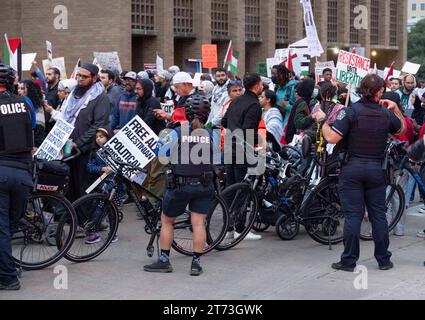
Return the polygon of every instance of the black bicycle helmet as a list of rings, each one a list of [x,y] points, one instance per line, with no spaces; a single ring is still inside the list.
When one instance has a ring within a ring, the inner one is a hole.
[[[9,66],[4,64],[0,64],[0,86],[10,86],[14,84],[15,78],[16,71],[13,69]]]
[[[186,117],[189,122],[193,121],[196,118],[200,120],[203,124],[207,123],[211,110],[211,104],[206,96],[199,93],[195,93],[194,95],[189,98],[186,102]]]

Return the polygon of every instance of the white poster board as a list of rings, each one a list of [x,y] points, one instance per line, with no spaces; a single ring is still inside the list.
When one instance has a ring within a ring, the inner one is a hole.
[[[108,142],[103,148],[114,159],[120,162],[128,163],[136,167],[145,168],[156,156],[155,151],[159,138],[143,120],[138,116],[136,116],[117,134],[112,138]],[[113,161],[109,161],[100,150],[99,155],[116,173],[118,167]],[[125,176],[130,179],[134,176],[132,172],[124,171]]]
[[[351,53],[346,51],[340,50],[338,58],[337,69],[337,81],[350,85],[354,86],[356,88],[359,86],[361,81],[369,74],[371,61],[370,59]]]
[[[402,72],[409,74],[416,75],[418,72],[421,66],[420,64],[410,63],[412,62],[406,62],[402,70]]]
[[[336,69],[334,61],[329,61],[325,62],[317,62],[315,67],[316,83],[318,83],[324,80],[323,75],[323,71],[326,69],[331,69],[332,71],[333,76],[333,80],[336,80]]]
[[[43,65],[44,72],[46,73],[49,68],[53,67],[58,68],[61,74],[61,80],[63,80],[67,79],[67,77],[65,61],[64,57],[59,57],[61,58],[56,58],[51,62],[48,60],[47,59],[42,61]]]
[[[324,50],[319,39],[315,23],[314,18],[311,2],[310,0],[302,0],[304,11],[304,21],[306,33],[308,41],[308,47],[311,57],[320,57],[324,52]]]
[[[271,71],[272,73],[273,66],[278,65],[282,62],[279,58],[269,58],[266,60],[267,66],[267,75],[270,79],[272,76]]]
[[[119,56],[118,57],[118,52],[94,52],[94,56],[98,65],[100,65],[102,70],[103,69],[117,71],[121,74],[123,70],[122,69]]]
[[[53,62],[53,55],[52,48],[52,44],[51,42],[46,40],[47,57],[47,60],[51,62]]]
[[[163,71],[164,69],[164,63],[162,58],[158,55],[157,56],[156,63],[157,71]]]
[[[162,110],[166,112],[167,114],[171,116],[173,114],[174,110],[174,105],[173,101],[167,101],[167,103],[161,103]]]
[[[61,151],[67,142],[70,136],[74,130],[74,126],[60,119],[56,123],[51,131],[35,154],[36,158],[43,159],[49,161],[53,161],[60,159]]]
[[[23,54],[22,57],[22,71],[30,71],[32,66],[32,62],[35,61],[37,54],[38,53],[31,53],[27,54]]]

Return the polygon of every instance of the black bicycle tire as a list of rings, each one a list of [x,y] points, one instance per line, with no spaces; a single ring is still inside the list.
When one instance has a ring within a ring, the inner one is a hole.
[[[218,244],[222,242],[226,234],[229,224],[229,214],[227,209],[226,204],[222,197],[216,194],[216,195],[207,218],[207,240],[208,246],[203,252],[204,255],[214,250]],[[224,226],[220,234],[214,241],[210,241],[211,238],[208,226],[209,226],[209,222],[218,204],[224,209],[224,216],[225,218],[223,222]],[[172,248],[179,253],[186,256],[193,256],[194,252],[185,249],[177,244],[178,243],[173,239]]]
[[[394,188],[398,194],[400,203],[395,219],[392,220],[391,224],[389,224],[388,229],[389,227],[389,232],[393,231],[394,229],[400,221],[405,211],[405,203],[406,199],[405,198],[405,194],[399,185],[389,185]],[[364,241],[372,241],[373,239],[372,235],[368,236],[366,235],[360,234],[360,239]],[[388,199],[386,199],[387,203]]]
[[[62,203],[66,209],[71,218],[73,222],[70,226],[70,234],[72,235],[65,244],[61,245],[57,244],[57,248],[60,250],[56,253],[54,257],[40,263],[27,263],[19,260],[13,257],[14,262],[24,270],[28,271],[32,271],[41,270],[49,267],[53,265],[63,258],[68,250],[72,245],[74,241],[77,227],[77,217],[74,209],[71,203],[61,194],[53,193],[38,192],[29,196],[28,202],[36,198],[46,197],[47,198],[52,198]]]
[[[251,187],[249,183],[241,182],[243,183],[238,183],[231,186],[225,189],[221,194],[222,198],[225,199],[225,195],[226,191],[230,193],[235,191],[234,190],[242,189],[246,189],[246,191],[250,193],[254,202],[254,206],[255,210],[253,210],[251,214],[251,218],[247,224],[245,230],[243,231],[238,239],[236,239],[228,244],[219,244],[216,246],[216,250],[221,251],[227,251],[236,246],[245,239],[245,238],[252,229],[254,223],[258,214],[259,210],[258,197],[255,191]],[[229,214],[229,219],[230,217],[231,213],[228,207]]]
[[[304,210],[305,213],[314,200],[314,196],[320,191],[324,190],[330,186],[334,185],[338,185],[338,179],[334,178],[327,178],[321,182],[314,188],[306,200]],[[323,237],[319,236],[316,232],[311,232],[308,225],[308,221],[306,221],[305,228],[310,237],[315,241],[321,244],[326,245],[330,244],[335,245],[339,244],[343,242],[343,235],[337,238],[333,239],[329,241],[329,237]]]
[[[113,238],[116,234],[118,230],[119,222],[119,214],[118,210],[113,202],[109,200],[108,195],[98,193],[100,194],[91,194],[84,196],[77,200],[72,204],[74,209],[79,207],[83,203],[87,201],[97,199],[101,201],[105,201],[106,204],[110,206],[114,213],[115,219],[115,224],[113,224],[113,232],[109,232],[107,240],[98,250],[91,254],[77,257],[68,252],[64,256],[66,260],[76,263],[82,263],[90,261],[100,256],[104,252],[105,252],[112,242]]]

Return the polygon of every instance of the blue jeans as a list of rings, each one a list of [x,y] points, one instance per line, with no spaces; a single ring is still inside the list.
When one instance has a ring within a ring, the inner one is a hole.
[[[11,245],[12,229],[24,215],[29,195],[33,186],[33,183],[31,175],[28,171],[8,167],[0,166],[0,277],[16,277],[17,273],[16,266],[12,257],[12,250]]]

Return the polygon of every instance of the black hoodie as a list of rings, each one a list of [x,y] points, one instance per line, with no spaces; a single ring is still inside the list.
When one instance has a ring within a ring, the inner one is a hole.
[[[143,98],[138,98],[137,102],[137,115],[142,118],[142,119],[158,136],[161,131],[165,129],[165,121],[157,119],[153,113],[153,110],[161,109],[161,104],[157,99],[152,96],[153,94],[154,86],[152,81],[147,79],[143,79],[138,81],[143,88],[144,92]]]

